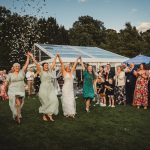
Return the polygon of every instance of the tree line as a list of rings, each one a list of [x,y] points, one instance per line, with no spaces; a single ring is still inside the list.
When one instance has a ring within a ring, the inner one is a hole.
[[[24,63],[25,57],[25,52],[32,49],[34,43],[41,43],[54,44],[67,45],[90,46],[94,46],[98,47],[129,57],[133,57],[139,54],[142,54],[150,56],[150,30],[143,32],[138,32],[135,26],[132,26],[130,22],[125,23],[125,28],[120,30],[118,33],[116,30],[110,29],[106,29],[103,22],[94,18],[90,16],[80,16],[77,21],[74,22],[72,27],[68,30],[63,26],[58,24],[56,18],[52,17],[44,18],[38,18],[31,16],[22,16],[16,13],[13,13],[9,10],[4,7],[0,6],[0,69],[6,68],[7,70],[15,62]]]

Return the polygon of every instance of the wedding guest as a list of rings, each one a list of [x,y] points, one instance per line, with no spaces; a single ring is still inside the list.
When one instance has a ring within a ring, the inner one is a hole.
[[[125,69],[126,81],[126,96],[127,104],[132,104],[133,102],[134,89],[135,89],[136,78],[135,74],[134,74],[136,70],[135,67],[134,63],[132,63]]]
[[[114,92],[114,88],[113,79],[110,78],[109,81],[105,84],[106,92],[107,97],[108,95],[109,101],[109,107],[110,107],[114,108],[115,106]]]
[[[106,105],[106,100],[105,87],[105,82],[104,78],[100,77],[98,77],[95,82],[96,86],[95,84],[97,93],[99,96],[99,101],[95,104],[100,104],[100,106],[105,107]]]
[[[4,101],[9,99],[6,91],[6,81],[2,81],[2,83],[0,91],[0,97],[3,99],[1,100],[5,100]]]
[[[40,86],[41,82],[39,73],[35,73],[34,84],[35,93],[36,95],[39,91]]]
[[[115,74],[114,73],[111,68],[111,65],[109,64],[107,64],[104,69],[104,71],[105,81],[108,82],[109,78],[113,78]]]
[[[94,98],[95,94],[94,90],[93,85],[95,78],[95,72],[94,74],[93,69],[91,65],[87,65],[87,68],[85,68],[84,63],[83,65],[82,58],[80,62],[83,70],[84,81],[83,82],[83,98],[84,98],[86,102],[86,107],[85,105],[86,109],[85,107],[86,112],[90,112],[90,108],[91,102]]]
[[[100,66],[99,68],[98,75],[99,79],[100,77],[104,78],[105,74],[104,70],[104,66]]]
[[[119,67],[118,65],[116,73],[114,77],[115,81],[115,97],[116,101],[118,104],[122,104],[126,105],[126,101],[125,88],[125,73],[120,65]]]
[[[140,64],[139,70],[137,70],[135,74],[137,78],[137,79],[135,87],[134,95],[133,104],[135,107],[136,105],[138,109],[142,106],[144,106],[144,109],[147,109],[148,105],[148,71],[146,67],[146,64],[142,63],[143,64]]]
[[[27,82],[28,88],[28,96],[31,96],[33,91],[34,75],[34,73],[32,68],[30,67],[27,72],[26,75]]]

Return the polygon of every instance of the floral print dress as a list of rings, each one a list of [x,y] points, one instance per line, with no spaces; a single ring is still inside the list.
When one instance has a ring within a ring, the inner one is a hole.
[[[142,76],[138,76],[136,83],[134,94],[134,98],[133,103],[134,106],[142,106],[147,107],[148,105],[148,78],[143,78]],[[145,74],[146,76],[146,72],[145,70]]]

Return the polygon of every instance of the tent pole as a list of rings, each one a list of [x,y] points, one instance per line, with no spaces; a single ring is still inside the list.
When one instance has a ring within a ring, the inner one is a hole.
[[[39,50],[39,60],[41,63],[41,50]]]

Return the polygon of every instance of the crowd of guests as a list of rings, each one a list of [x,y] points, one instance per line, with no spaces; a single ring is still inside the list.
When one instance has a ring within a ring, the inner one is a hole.
[[[121,104],[125,105],[128,104],[132,104],[133,106],[137,106],[139,109],[142,105],[146,110],[148,105],[149,91],[149,77],[150,77],[148,69],[146,68],[146,64],[143,63],[138,66],[140,67],[134,67],[136,66],[132,63],[128,66],[124,64],[120,66],[117,67],[115,72],[112,71],[111,68],[110,64],[108,64],[104,67],[105,66],[100,66],[97,78],[95,81],[95,88],[100,101],[96,103],[101,105],[99,106],[105,107],[106,105],[106,99],[108,99],[109,103],[109,107],[115,107],[115,104]]]
[[[94,70],[92,65],[86,64],[83,62],[81,57],[77,58],[72,67],[70,64],[64,65],[63,61],[58,53],[53,61],[50,66],[48,63],[39,64],[32,54],[33,53],[27,52],[27,59],[22,69],[19,63],[14,63],[10,71],[7,75],[5,70],[0,72],[0,97],[4,100],[9,100],[9,105],[14,119],[19,125],[22,117],[21,112],[24,102],[25,94],[25,90],[29,91],[28,92],[28,96],[32,96],[33,92],[38,94],[41,105],[39,109],[39,113],[43,114],[41,118],[45,121],[54,121],[53,116],[59,114],[59,102],[57,97],[59,86],[58,87],[57,77],[55,73],[57,59],[60,63],[60,73],[63,78],[64,82],[62,89],[62,96],[61,100],[64,117],[68,117],[75,118],[76,112],[76,103],[75,99],[73,82],[74,80],[74,72],[76,71],[76,67],[79,63],[81,65],[83,72],[83,89],[82,94],[85,101],[85,108],[86,112],[90,112],[92,101],[95,102],[95,105],[99,104],[102,107],[106,107],[106,106],[114,108],[116,104],[123,105],[129,104],[137,107],[138,109],[142,106],[147,110],[149,99],[149,82],[150,74],[144,63],[139,65],[139,67],[137,67],[132,63],[128,66],[124,64],[119,66],[117,66],[116,70],[113,70],[110,64],[97,68],[97,72]],[[35,63],[36,67],[36,72],[31,68],[27,69],[29,64],[29,60],[31,60]]]

